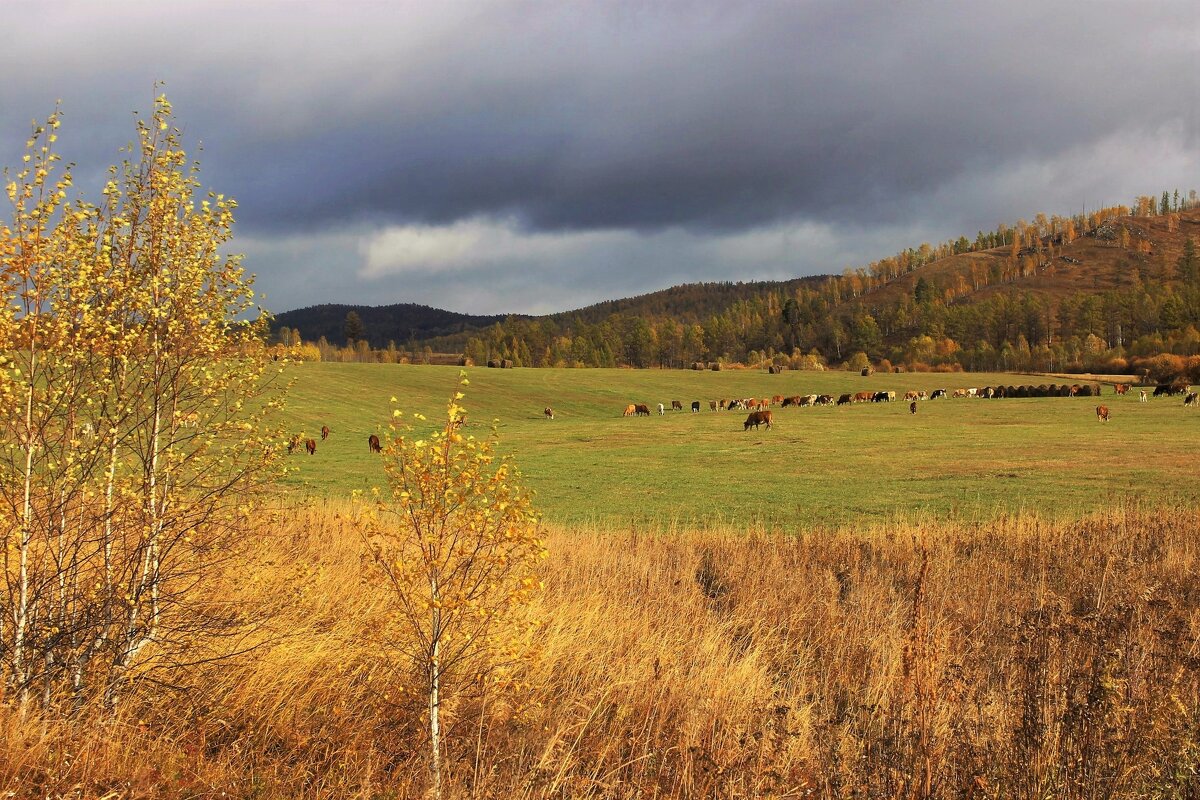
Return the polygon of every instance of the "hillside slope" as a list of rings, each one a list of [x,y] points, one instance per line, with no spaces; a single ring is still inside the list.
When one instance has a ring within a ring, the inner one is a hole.
[[[348,312],[355,311],[362,320],[367,341],[375,348],[384,347],[391,341],[401,344],[414,340],[424,340],[481,328],[506,320],[506,315],[485,316],[464,314],[411,303],[403,303],[384,306],[337,304],[324,304],[283,312],[276,316],[273,325],[274,330],[286,327],[298,330],[305,341],[316,341],[322,337],[334,344],[345,344],[344,326]]]
[[[799,366],[805,353],[836,364],[859,352],[869,359],[970,369],[1063,369],[1063,365],[1100,367],[1131,355],[1200,355],[1200,263],[1194,243],[1200,236],[1200,206],[1132,216],[1125,207],[1104,208],[1087,216],[1046,218],[966,239],[908,249],[853,271],[781,281],[696,283],[539,317],[472,317],[420,307],[357,307],[374,345],[387,338],[444,353],[464,353],[476,361],[507,358],[519,366],[685,366],[701,360],[760,363],[766,358]],[[349,306],[325,306],[324,328],[316,328],[291,313],[280,316],[280,325],[292,320],[308,341],[322,334],[336,343]],[[427,324],[413,324],[408,313],[417,308]]]

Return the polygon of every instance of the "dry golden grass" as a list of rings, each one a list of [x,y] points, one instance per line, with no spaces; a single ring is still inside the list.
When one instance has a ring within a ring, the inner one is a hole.
[[[551,530],[545,592],[534,612],[544,621],[521,673],[483,694],[464,692],[449,707],[448,756],[452,797],[935,797],[1042,798],[1195,797],[1200,790],[1200,539],[1200,509],[1122,507],[1069,523],[1022,516],[972,524],[929,521],[809,532]],[[22,797],[421,797],[428,782],[422,759],[421,703],[409,676],[389,670],[373,642],[374,600],[358,579],[358,540],[339,506],[299,511],[261,534],[264,569],[227,590],[268,617],[259,649],[228,663],[198,668],[186,678],[190,689],[132,698],[115,718],[67,723],[0,714],[0,789]]]

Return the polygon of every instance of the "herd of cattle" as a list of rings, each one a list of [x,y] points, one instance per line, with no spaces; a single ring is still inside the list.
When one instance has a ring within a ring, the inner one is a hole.
[[[778,395],[768,398],[721,399],[708,401],[709,411],[750,410],[744,424],[744,431],[764,425],[769,429],[773,426],[773,414],[769,407],[839,406],[870,402],[875,403],[897,401],[896,391],[862,391],[854,393],[844,393],[836,398],[831,394]],[[980,398],[984,399],[1101,396],[1101,384],[1044,384],[1038,385],[973,387],[950,390],[940,388],[932,391],[910,390],[902,396],[912,414],[916,414],[919,401],[952,398]],[[1200,398],[1183,382],[1160,384],[1152,390],[1140,389],[1140,402],[1147,402],[1148,398],[1184,394],[1184,407],[1200,407]],[[314,439],[295,433],[286,449],[289,455],[302,447],[310,456],[315,454],[317,445]],[[651,416],[651,405],[632,403],[624,407],[623,416]],[[383,452],[378,435],[372,434],[368,438],[369,453]],[[1097,420],[1109,421],[1110,411],[1106,405],[1096,406]],[[1130,384],[1118,383],[1113,386],[1116,395],[1126,395],[1130,389]],[[683,411],[683,401],[674,400],[669,404],[672,411]],[[328,426],[321,426],[321,440],[327,440],[332,431]],[[701,412],[701,401],[691,401],[690,412]],[[543,412],[544,418],[554,420],[553,408],[546,407]],[[659,402],[656,407],[659,414],[664,416],[668,406]]]
[[[770,407],[839,406],[860,403],[896,402],[896,391],[862,391],[854,393],[844,393],[836,398],[829,394],[816,394],[787,396],[777,395],[770,398],[721,399],[708,401],[709,411],[747,410],[751,412],[744,423],[744,431],[764,425],[770,429],[774,420]],[[978,398],[985,399],[1102,396],[1101,384],[1042,384],[1015,386],[1011,385],[959,388],[952,391],[940,388],[932,391],[909,390],[902,399],[909,404],[910,413],[916,414],[919,401],[952,398]],[[1186,383],[1160,384],[1152,390],[1153,397],[1185,394],[1184,405],[1193,407],[1200,404],[1196,392],[1190,392]],[[651,416],[651,405],[632,403],[624,407],[623,416]],[[1108,407],[1100,404],[1096,409],[1098,420],[1108,422],[1110,414]],[[1124,395],[1130,391],[1130,384],[1119,383],[1114,385],[1115,394]],[[683,411],[682,401],[674,400],[669,404],[672,411]],[[1140,389],[1140,402],[1146,402],[1151,394],[1150,389]],[[693,413],[701,411],[701,401],[692,401],[690,407]],[[656,408],[660,415],[666,414],[667,406],[660,402]],[[546,416],[553,418],[548,408]]]

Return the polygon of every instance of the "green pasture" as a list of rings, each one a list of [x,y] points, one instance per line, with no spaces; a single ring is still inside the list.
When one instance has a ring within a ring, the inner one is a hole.
[[[1200,450],[1200,411],[1185,409],[1179,396],[1139,403],[1136,391],[1119,398],[1108,385],[1102,398],[950,399],[921,402],[914,416],[904,402],[810,408],[774,408],[775,429],[743,432],[744,412],[710,412],[710,399],[859,391],[925,389],[1063,382],[1036,376],[981,374],[878,374],[793,372],[524,369],[500,370],[475,367],[468,370],[466,433],[487,436],[496,419],[501,451],[513,454],[547,521],[602,521],[609,524],[693,523],[839,524],[896,515],[929,514],[976,518],[1027,508],[1054,515],[1073,515],[1129,497],[1152,502],[1195,501],[1195,459]],[[306,363],[289,368],[296,381],[289,398],[288,424],[318,441],[317,453],[289,457],[298,469],[285,480],[284,489],[303,497],[348,497],[351,491],[384,484],[378,456],[368,453],[367,437],[387,421],[393,395],[404,410],[424,413],[431,428],[458,387],[458,367]],[[646,402],[656,412],[649,418],[622,418],[625,405]],[[657,415],[656,404],[682,400],[686,410]],[[1112,408],[1110,423],[1098,423],[1093,409],[1100,401]],[[322,424],[334,431],[327,442],[318,440]],[[556,420],[543,419],[545,406],[554,408]],[[700,414],[689,411],[692,400],[702,401]]]

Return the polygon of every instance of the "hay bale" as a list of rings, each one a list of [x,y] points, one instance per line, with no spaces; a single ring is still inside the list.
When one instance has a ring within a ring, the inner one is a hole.
[[[699,361],[697,361],[692,363],[692,370],[702,371],[706,369],[706,363]]]
[[[513,361],[509,359],[503,359],[500,364],[500,367],[507,369],[513,367]]]
[[[500,361],[493,359],[489,359],[487,363],[487,368],[500,368]]]
[[[710,371],[721,371],[721,366],[719,362],[714,362],[709,365]]]

